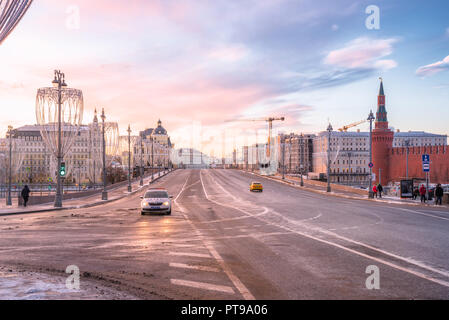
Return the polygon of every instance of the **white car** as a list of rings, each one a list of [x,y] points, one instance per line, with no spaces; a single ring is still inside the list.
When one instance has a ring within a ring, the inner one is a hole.
[[[141,214],[143,215],[146,213],[162,213],[170,215],[172,207],[172,202],[171,200],[173,197],[169,195],[166,189],[150,189],[144,194],[146,195],[139,197],[142,199],[141,204]]]

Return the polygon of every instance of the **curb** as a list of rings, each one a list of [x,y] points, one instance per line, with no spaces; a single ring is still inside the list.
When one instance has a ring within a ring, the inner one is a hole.
[[[81,209],[94,207],[120,200],[133,195],[157,181],[172,172],[177,170],[172,170],[163,175],[156,178],[148,183],[138,187],[136,190],[113,199],[107,200],[103,200],[83,205],[66,207],[59,208],[39,209],[23,212],[16,212],[0,213],[0,217],[6,216],[17,215],[21,215],[37,213],[48,212],[68,210]]]
[[[306,187],[306,186],[302,187],[295,183],[289,181],[285,181],[272,177],[268,176],[264,176],[253,172],[248,172],[243,170],[239,170],[239,171],[258,176],[262,178],[266,178],[280,183],[286,184],[298,189],[313,192],[318,194],[337,197],[341,198],[354,200],[369,201],[375,203],[398,205],[419,206],[423,206],[419,203],[414,203],[400,202],[393,200],[387,200],[390,201],[395,201],[394,203],[388,202],[381,200],[371,199],[367,198],[357,197],[335,193],[333,192],[329,193],[325,191],[318,190]],[[425,204],[424,208],[428,207],[435,208],[448,208],[448,205],[440,206]]]

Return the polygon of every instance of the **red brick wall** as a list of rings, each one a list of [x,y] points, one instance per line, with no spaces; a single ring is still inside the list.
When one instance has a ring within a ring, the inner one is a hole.
[[[430,181],[433,183],[449,183],[449,148],[446,146],[434,146],[432,147],[429,146],[425,147],[409,147],[409,178],[425,178],[425,174],[422,169],[422,154],[429,154],[431,162],[430,167]],[[390,181],[398,181],[406,177],[406,148],[389,148],[389,175]]]

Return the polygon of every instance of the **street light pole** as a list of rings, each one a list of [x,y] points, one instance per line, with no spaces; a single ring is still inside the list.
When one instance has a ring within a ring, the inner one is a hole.
[[[285,180],[285,139],[284,142],[282,144],[282,179]]]
[[[81,190],[81,184],[80,180],[81,172],[81,162],[82,161],[78,160],[78,192],[82,191]]]
[[[6,204],[7,206],[11,206],[12,204],[11,194],[12,174],[12,131],[13,127],[12,126],[8,126],[9,144],[9,169],[8,188],[8,192]]]
[[[58,135],[57,158],[58,165],[57,172],[57,186],[54,207],[58,208],[62,207],[62,182],[61,175],[62,153],[62,93],[62,88],[68,86],[65,82],[65,74],[58,70],[55,70],[55,76],[52,82],[53,86],[57,88],[58,92]]]
[[[406,147],[406,179],[408,180],[409,173],[408,166],[409,150],[409,146],[410,142],[409,140],[405,140],[404,142]]]
[[[368,195],[370,199],[374,198],[374,194],[372,188],[372,123],[375,119],[372,109],[367,119],[370,123],[370,129],[369,146],[370,144],[369,153],[370,157],[369,180],[369,191]]]
[[[327,176],[327,192],[331,192],[330,175],[331,169],[330,171],[331,161],[330,153],[331,149],[330,147],[331,141],[331,136],[333,129],[332,125],[329,122],[329,125],[327,129],[328,133],[328,146],[327,151],[328,157]]]
[[[304,161],[305,151],[304,142],[304,138],[303,133],[300,138],[301,138],[300,155],[301,162],[300,167],[300,171],[301,179],[300,186],[303,187],[304,185],[303,175],[304,171]]]
[[[127,133],[128,131],[128,192],[132,192],[131,179],[131,137],[131,129],[129,124],[128,128]]]
[[[102,108],[102,112],[101,116],[102,122],[102,149],[103,169],[103,183],[102,200],[108,200],[108,194],[106,189],[107,183],[106,164],[106,154],[105,135],[105,121],[106,117],[105,115],[104,108]]]
[[[140,186],[143,186],[143,140],[141,136],[140,139]]]
[[[154,179],[154,140],[152,136],[151,139],[151,173],[152,171],[151,177],[151,181],[155,180]]]

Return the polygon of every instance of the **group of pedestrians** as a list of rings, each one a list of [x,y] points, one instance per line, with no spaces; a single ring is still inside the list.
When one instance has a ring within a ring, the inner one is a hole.
[[[374,197],[377,198],[378,198],[379,195],[379,198],[383,198],[382,197],[383,188],[381,184],[379,183],[378,185],[374,185],[372,190],[373,192]]]
[[[416,200],[419,194],[421,201],[421,203],[426,203],[427,199],[427,190],[423,183],[420,188],[418,188],[414,189],[413,194],[413,199]],[[441,185],[442,184],[437,184],[437,185],[434,191],[435,200],[435,204],[438,205],[442,205],[442,201],[444,193],[444,191]],[[382,198],[383,186],[379,183],[378,185],[374,185],[372,189],[374,197],[377,198]]]
[[[418,190],[418,188],[414,189],[413,195],[413,199],[416,200],[419,194],[421,202],[422,203],[426,203],[427,199],[427,189],[423,183]],[[438,205],[442,205],[442,201],[444,193],[444,191],[441,185],[442,184],[437,184],[437,185],[434,191],[435,200],[435,204]]]

